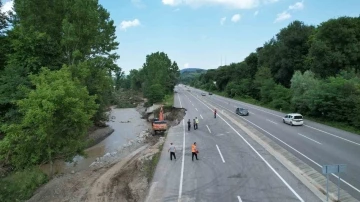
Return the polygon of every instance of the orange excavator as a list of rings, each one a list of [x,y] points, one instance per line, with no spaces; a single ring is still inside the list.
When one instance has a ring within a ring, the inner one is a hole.
[[[161,106],[159,114],[159,118],[154,118],[154,121],[152,123],[152,128],[155,134],[158,132],[163,132],[167,130],[167,123],[168,122],[164,121],[164,118],[163,107]]]

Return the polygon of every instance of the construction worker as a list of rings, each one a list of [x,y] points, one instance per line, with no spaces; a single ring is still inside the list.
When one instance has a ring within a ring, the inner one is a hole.
[[[216,118],[216,117],[217,112],[215,108],[214,110],[214,118]]]
[[[196,158],[196,160],[198,160],[197,155],[198,151],[196,146],[196,142],[194,142],[191,147],[192,155],[192,162],[194,159],[194,155]]]
[[[198,125],[199,121],[197,117],[195,118],[196,128],[197,129],[198,129]]]
[[[190,132],[191,124],[190,118],[187,123],[188,123],[188,132],[189,130]]]
[[[174,143],[170,143],[170,148],[169,146],[168,152],[170,152],[170,159],[172,162],[172,156],[174,156],[175,161],[176,159],[176,154],[175,156],[176,149],[174,145],[172,144]]]

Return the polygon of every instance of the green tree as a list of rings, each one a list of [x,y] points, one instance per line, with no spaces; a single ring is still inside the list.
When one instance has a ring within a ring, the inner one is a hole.
[[[140,78],[143,78],[142,88],[144,95],[148,98],[153,97],[153,93],[155,93],[154,89],[157,89],[160,87],[162,93],[156,95],[155,97],[159,95],[163,95],[167,94],[172,93],[175,86],[178,81],[180,75],[178,66],[176,62],[172,62],[167,55],[163,52],[157,52],[146,56],[146,61],[143,65],[143,67],[140,71]],[[154,100],[153,98],[149,100]],[[151,87],[154,87],[152,90]],[[156,88],[154,86],[156,84]]]
[[[315,33],[311,38],[311,45],[307,62],[313,72],[323,78],[330,76],[334,76],[342,70],[348,70],[354,69],[359,72],[360,68],[360,49],[358,48],[360,45],[360,17],[342,17],[335,19],[331,19],[320,24]]]
[[[47,67],[51,70],[58,70],[62,68],[63,64],[80,67],[86,67],[85,72],[89,72],[89,77],[85,79],[79,78],[88,89],[91,95],[97,95],[97,102],[100,106],[97,115],[94,120],[98,122],[105,107],[110,100],[111,91],[113,87],[109,82],[111,79],[111,72],[117,70],[118,68],[114,61],[120,57],[113,51],[117,49],[119,43],[116,41],[114,21],[110,19],[109,13],[95,0],[67,0],[61,1],[49,0],[14,0],[14,9],[16,14],[12,30],[8,32],[8,41],[10,41],[10,50],[7,60],[5,69],[0,76],[0,114],[4,116],[6,122],[13,120],[17,120],[16,113],[17,107],[13,103],[25,97],[20,91],[14,89],[21,85],[25,85],[31,87],[28,76],[30,74],[38,74],[41,67]],[[12,78],[18,78],[17,82]]]
[[[53,161],[58,158],[72,159],[74,155],[81,154],[85,145],[84,139],[88,128],[91,123],[91,118],[96,112],[97,107],[94,96],[90,96],[87,90],[77,79],[73,79],[70,68],[65,66],[60,70],[54,71],[44,68],[38,76],[34,75],[30,76],[32,84],[37,88],[35,90],[25,89],[28,94],[27,98],[18,101],[19,111],[23,114],[23,118],[19,124],[12,124],[6,127],[6,131],[7,135],[4,140],[0,142],[0,158],[8,161],[17,168],[23,168],[30,165],[35,165],[44,162],[49,162],[51,166]]]
[[[149,99],[150,103],[154,103],[162,101],[165,95],[164,90],[163,92],[164,88],[159,84],[153,84],[151,87],[150,85],[149,92],[150,90],[149,95]]]

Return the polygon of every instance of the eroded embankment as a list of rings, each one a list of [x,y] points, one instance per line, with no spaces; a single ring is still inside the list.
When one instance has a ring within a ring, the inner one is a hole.
[[[39,189],[33,197],[29,201],[39,202],[44,201],[117,201],[129,202],[143,201],[145,198],[161,152],[165,137],[159,135],[153,136],[151,132],[151,127],[147,130],[143,131],[134,139],[130,141],[120,150],[116,152],[108,153],[102,157],[97,158],[95,162],[88,169],[71,174],[65,174],[57,177]],[[169,126],[178,124],[182,119],[185,114],[185,109],[171,108],[164,108],[165,115],[165,119],[168,120]],[[140,105],[137,109],[147,120],[151,121],[151,117],[159,112],[156,109],[150,112]]]

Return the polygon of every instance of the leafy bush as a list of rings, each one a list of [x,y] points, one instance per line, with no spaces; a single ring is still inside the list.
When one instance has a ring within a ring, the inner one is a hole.
[[[8,176],[0,179],[0,197],[1,201],[5,202],[24,201],[30,198],[38,187],[47,182],[47,176],[38,169],[36,168],[29,168],[24,170],[15,172]]]

